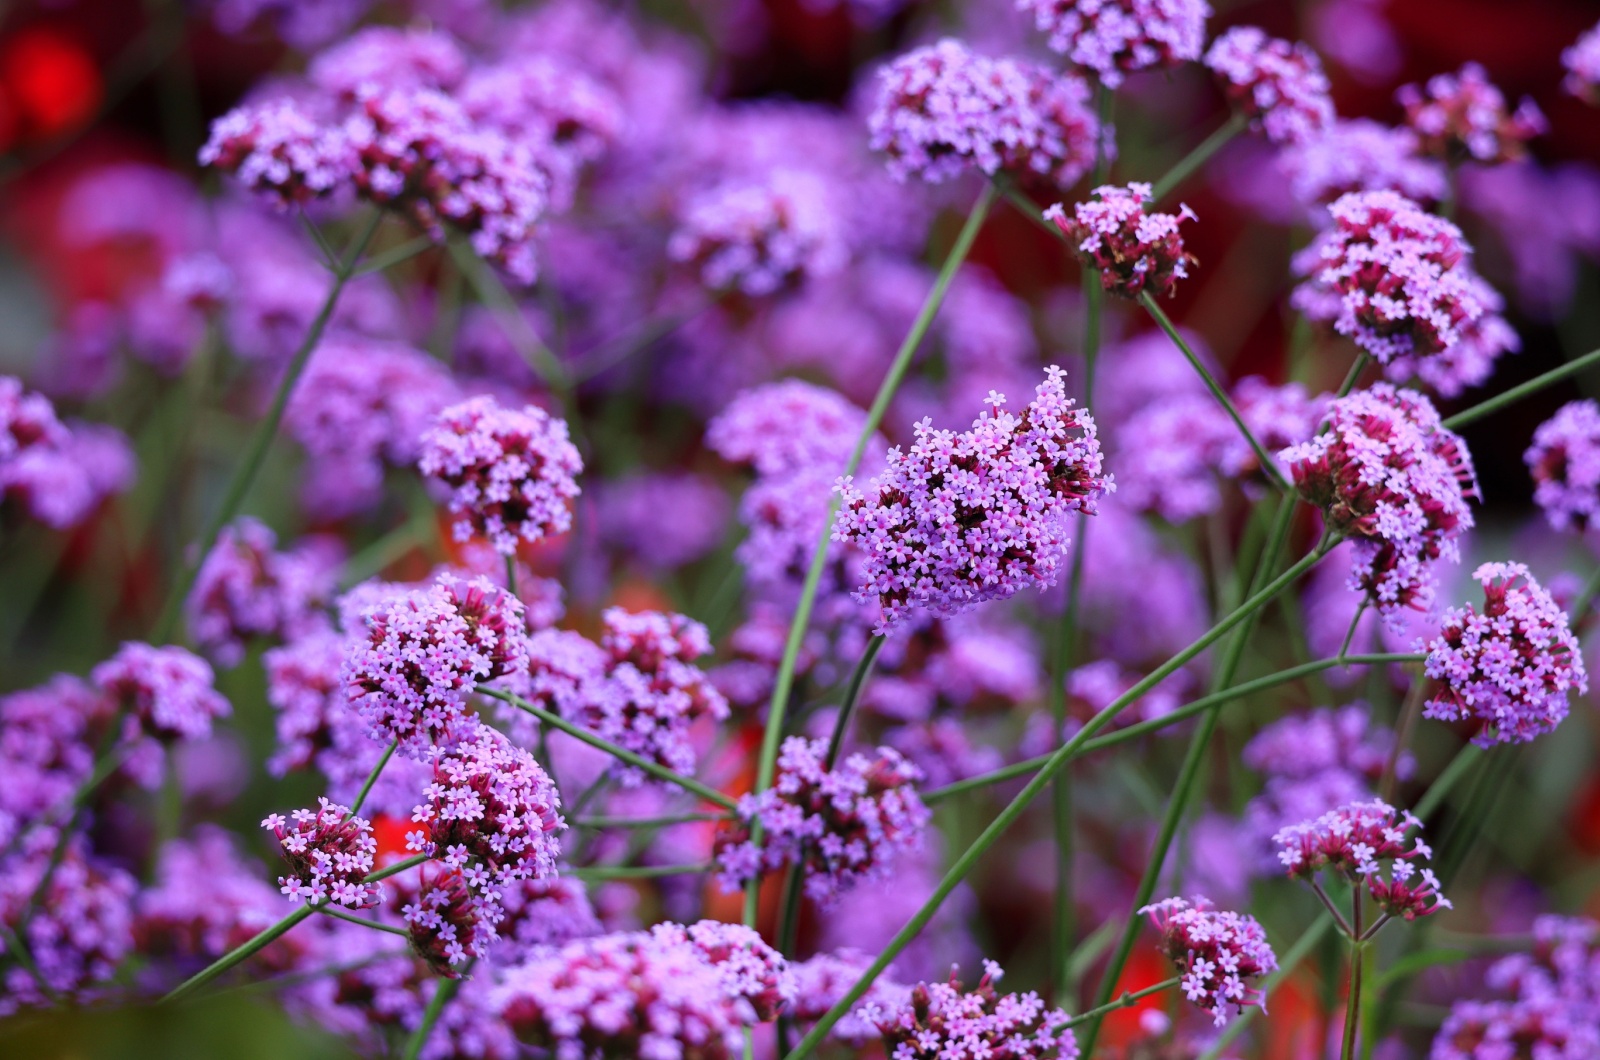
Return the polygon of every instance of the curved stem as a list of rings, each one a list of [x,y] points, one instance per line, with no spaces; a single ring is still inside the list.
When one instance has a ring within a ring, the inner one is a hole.
[[[441,979],[424,1013],[422,1022],[408,1040],[401,1060],[417,1060],[444,1008],[459,990],[465,979],[466,978]]]
[[[1193,149],[1153,185],[1151,202],[1157,202],[1169,194],[1186,179],[1247,127],[1249,118],[1236,112],[1229,120],[1204,141]]]
[[[1547,372],[1445,419],[1442,425],[1449,429],[1456,430],[1481,418],[1532,395],[1561,380],[1579,373],[1600,362],[1600,348],[1579,357],[1562,366]]]
[[[1092,736],[1154,687],[1274,599],[1324,557],[1327,548],[1319,547],[1296,563],[1186,648],[1141,680],[1088,721],[1070,741],[1059,749],[954,863],[926,901],[894,937],[846,994],[813,1026],[785,1060],[798,1060],[812,1052],[838,1021],[863,997],[873,982],[926,925],[940,907],[991,848]]]
[[[1130,1007],[1145,998],[1172,988],[1181,982],[1181,976],[1176,976],[1135,992],[1125,992],[1117,999],[1075,1016],[1061,1027],[1071,1028],[1094,1019],[1098,1019],[1111,1012],[1123,1008]]]
[[[862,689],[885,642],[883,635],[873,634],[849,681],[844,702],[836,719],[830,738],[823,767],[830,771],[836,764]]]
[[[194,556],[183,565],[179,579],[171,590],[153,634],[153,643],[164,644],[173,638],[186,598],[192,588],[200,566],[208,556],[222,530],[237,514],[265,460],[290,398],[330,320],[362,254],[370,243],[382,218],[382,213],[375,210],[339,265],[327,294],[277,388],[266,416],[258,426],[241,463],[230,480],[221,503],[204,527]]]
[[[1440,804],[1448,793],[1485,754],[1482,748],[1470,743],[1464,746],[1454,759],[1450,762],[1416,804],[1412,810],[1419,819],[1426,820]]]
[[[678,786],[691,793],[728,810],[734,810],[737,804],[732,798],[696,780],[678,773],[595,735],[582,728],[511,693],[479,685],[477,691],[482,694],[500,700],[537,718],[544,723],[642,770],[659,779]]]
[[[843,474],[854,475],[910,365],[912,359],[937,314],[957,270],[968,255],[998,192],[993,183],[985,183],[913,324],[899,348],[878,391]],[[791,622],[781,662],[775,678],[753,791],[756,795],[771,786],[798,658],[827,561],[838,497],[832,497]],[[748,927],[755,923],[760,881],[758,874],[746,889],[743,921]],[[761,844],[761,825],[752,821],[752,844]]]
[[[477,296],[492,311],[506,338],[568,411],[567,419],[575,424],[575,418],[571,416],[571,382],[563,365],[528,322],[519,304],[492,267],[483,261],[464,238],[452,237],[447,242],[448,249],[462,275]]]
[[[635,818],[594,816],[574,819],[569,823],[575,828],[602,830],[608,829],[658,828],[688,823],[729,821],[731,817],[725,813],[685,813],[685,814]]]

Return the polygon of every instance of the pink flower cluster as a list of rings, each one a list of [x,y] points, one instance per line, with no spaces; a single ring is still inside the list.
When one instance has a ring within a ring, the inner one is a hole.
[[[1444,612],[1439,633],[1427,646],[1426,674],[1442,686],[1424,707],[1424,716],[1445,722],[1472,721],[1477,728],[1472,740],[1482,746],[1529,741],[1554,729],[1567,716],[1569,695],[1587,691],[1587,677],[1578,641],[1569,628],[1567,614],[1521,563],[1491,563],[1480,566],[1472,575],[1484,588],[1485,602],[1481,612],[1470,604]]]
[[[1395,626],[1400,608],[1428,609],[1434,594],[1431,566],[1439,559],[1458,560],[1460,539],[1474,524],[1466,500],[1477,495],[1476,479],[1469,453],[1458,436],[1443,427],[1434,406],[1418,392],[1378,384],[1331,403],[1327,430],[1311,441],[1285,451],[1297,489],[1309,502],[1322,509],[1329,530],[1356,542],[1350,588],[1366,594]]]
[[[844,266],[849,253],[840,223],[832,211],[825,184],[817,175],[797,170],[778,170],[760,182],[741,182],[718,186],[691,202],[666,248],[672,260],[692,266],[705,286],[715,292],[734,290],[753,297],[767,296],[801,280],[829,275]]]
[[[110,659],[96,666],[90,675],[94,685],[120,709],[139,732],[163,742],[203,739],[211,734],[213,720],[231,713],[230,703],[214,689],[212,668],[203,660],[179,646],[155,647],[141,642],[128,642]]]
[[[237,666],[249,641],[258,638],[289,640],[301,636],[326,621],[320,610],[331,600],[343,551],[333,538],[308,538],[289,551],[277,552],[274,532],[258,521],[245,516],[224,529],[199,570],[187,604],[189,629],[202,650],[225,666]]]
[[[15,506],[55,530],[77,526],[108,496],[127,490],[135,476],[135,460],[124,436],[112,428],[91,424],[62,424],[48,398],[25,390],[16,378],[0,375],[0,502]]]
[[[1198,60],[1204,44],[1205,22],[1212,12],[1205,0],[1018,0],[1019,9],[1033,16],[1038,30],[1048,35],[1048,46],[1075,64],[1094,71],[1108,88],[1118,88],[1126,74]]]
[[[805,894],[825,905],[861,881],[886,876],[898,854],[918,847],[930,815],[913,788],[921,773],[892,748],[879,748],[874,757],[853,753],[832,771],[825,767],[826,740],[789,737],[781,745],[773,787],[741,798],[737,811],[743,827],[718,834],[717,848],[718,879],[731,892],[762,873],[796,861],[806,866]],[[750,836],[750,827],[758,822],[764,833],[759,848]]]
[[[1334,224],[1294,260],[1296,270],[1310,278],[1295,294],[1293,304],[1316,320],[1329,322],[1383,364],[1401,356],[1438,354],[1454,347],[1486,308],[1475,294],[1467,261],[1472,250],[1455,224],[1428,213],[1411,200],[1393,191],[1345,194],[1329,208]]]
[[[435,868],[424,866],[418,879],[418,889],[402,909],[413,951],[434,973],[449,979],[461,978],[472,961],[487,957],[497,936],[498,906],[474,893],[463,870],[449,867]]]
[[[1102,288],[1121,297],[1136,298],[1145,291],[1158,298],[1171,295],[1179,279],[1187,278],[1195,259],[1185,251],[1179,228],[1181,221],[1198,219],[1185,204],[1174,214],[1152,212],[1145,208],[1153,193],[1150,184],[1134,182],[1122,187],[1107,185],[1095,189],[1095,200],[1076,203],[1070,219],[1059,202],[1043,214],[1065,235],[1086,265],[1098,271]]]
[[[994,985],[1004,974],[994,961],[985,961],[983,978],[973,990],[964,990],[954,978],[942,983],[919,983],[897,1002],[865,1006],[862,1014],[877,1026],[889,1056],[895,1060],[1075,1060],[1080,1051],[1066,1011],[1051,1007],[1035,992],[1000,995]]]
[[[991,177],[1003,172],[1018,178],[1039,178],[1060,189],[1068,188],[1093,166],[1105,132],[1088,106],[1088,89],[1081,81],[1021,60],[988,58],[974,53],[958,40],[946,39],[900,57],[880,71],[877,100],[869,121],[872,148],[888,154],[890,173],[900,180],[914,175],[928,182],[945,181],[974,168]]]
[[[1567,91],[1593,105],[1600,106],[1600,23],[1581,35],[1573,45],[1563,51],[1561,59],[1567,73],[1563,84]]]
[[[1065,515],[1077,511],[1094,512],[1097,498],[1115,489],[1111,476],[1104,474],[1094,420],[1066,396],[1063,371],[1052,365],[1021,415],[1004,411],[1005,397],[990,391],[990,406],[965,433],[934,429],[926,418],[915,426],[917,442],[907,451],[891,449],[886,470],[863,491],[847,478],[839,486],[842,499],[833,538],[856,546],[866,555],[865,579],[857,598],[878,601],[882,609],[881,629],[886,630],[919,609],[950,616],[987,600],[1008,598],[1026,587],[1052,585],[1067,544]]]
[[[327,902],[350,908],[373,906],[381,900],[381,885],[364,881],[373,872],[377,845],[369,822],[322,796],[316,809],[295,809],[287,820],[281,814],[270,814],[261,826],[275,834],[291,874],[278,880],[282,893],[293,901],[317,904]]]
[[[514,555],[519,543],[530,543],[567,530],[571,524],[569,504],[580,492],[575,478],[582,470],[582,459],[568,437],[567,424],[532,405],[519,410],[503,409],[490,397],[477,397],[444,410],[422,438],[419,470],[449,488],[455,540],[484,537],[503,555]]]
[[[1265,1008],[1265,995],[1259,988],[1248,986],[1247,981],[1270,973],[1277,968],[1276,958],[1259,923],[1250,915],[1215,910],[1211,902],[1201,896],[1188,901],[1177,896],[1145,907],[1138,912],[1148,915],[1161,937],[1160,949],[1182,972],[1180,987],[1189,1001],[1212,1014],[1216,1027],[1226,1025],[1230,1005],[1240,1012],[1247,1004]]]
[[[1418,868],[1413,861],[1432,857],[1431,848],[1418,836],[1408,842],[1405,834],[1422,823],[1409,811],[1397,811],[1382,800],[1375,800],[1344,805],[1315,819],[1281,829],[1273,838],[1279,847],[1279,858],[1291,878],[1311,881],[1326,868],[1362,886],[1387,917],[1400,916],[1408,921],[1452,906],[1439,891],[1438,879],[1430,868]],[[1389,872],[1388,880],[1382,874],[1385,862]]]
[[[726,995],[747,1002],[759,1021],[772,1021],[795,1000],[797,987],[793,972],[784,956],[767,944],[755,930],[746,926],[713,920],[704,920],[689,926],[668,922],[656,925],[650,932],[660,941],[672,946],[688,946],[698,951],[704,960],[715,969]]]
[[[1263,30],[1250,26],[1237,26],[1217,37],[1205,55],[1205,64],[1217,74],[1232,105],[1275,145],[1283,146],[1303,144],[1322,134],[1336,119],[1328,81],[1316,53],[1306,44],[1268,37]]]
[[[1524,457],[1534,482],[1534,498],[1552,527],[1558,530],[1588,531],[1600,514],[1600,405],[1589,398],[1567,403],[1550,419],[1539,426]]]
[[[1468,62],[1455,74],[1439,74],[1429,79],[1424,86],[1409,84],[1398,89],[1396,99],[1405,108],[1407,125],[1418,135],[1421,152],[1451,162],[1470,160],[1484,165],[1518,161],[1527,155],[1527,141],[1549,130],[1547,121],[1533,100],[1525,98],[1514,113],[1509,113],[1502,92],[1487,80],[1486,72],[1478,64]]]

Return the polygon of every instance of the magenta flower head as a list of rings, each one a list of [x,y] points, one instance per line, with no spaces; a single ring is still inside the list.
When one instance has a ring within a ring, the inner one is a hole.
[[[1326,431],[1311,441],[1284,451],[1298,491],[1311,503],[1322,509],[1329,530],[1356,543],[1350,588],[1366,594],[1397,629],[1399,608],[1427,609],[1433,598],[1432,564],[1440,559],[1459,560],[1459,540],[1474,524],[1466,499],[1478,496],[1472,460],[1459,436],[1443,427],[1434,406],[1420,393],[1380,383],[1331,403]]]
[[[356,155],[340,129],[326,127],[292,99],[278,98],[242,105],[213,122],[207,142],[199,152],[199,163],[233,176],[244,188],[265,198],[284,209],[301,206],[331,194],[350,181],[356,165]]]
[[[713,291],[736,290],[752,297],[766,296],[806,279],[829,275],[845,265],[849,251],[826,185],[819,175],[799,170],[779,169],[758,182],[738,182],[720,186],[693,199],[668,243],[668,256],[693,268],[706,288]]]
[[[533,542],[565,531],[572,525],[569,504],[580,492],[575,478],[582,470],[581,456],[569,440],[567,424],[532,405],[519,410],[503,409],[491,398],[484,395],[445,409],[423,437],[419,469],[450,489],[449,509],[454,514],[453,533],[458,542],[480,535],[504,555],[513,555],[520,542]]]
[[[1204,62],[1220,79],[1233,107],[1273,144],[1280,146],[1303,144],[1322,134],[1334,121],[1335,113],[1330,94],[1330,86],[1317,54],[1306,44],[1273,38],[1257,27],[1237,26],[1217,37],[1206,54]]]
[[[1533,996],[1509,1000],[1460,1000],[1453,1005],[1432,1044],[1428,1060],[1489,1060],[1501,1057],[1533,1057],[1554,1060],[1573,1060],[1600,1055],[1600,1024],[1588,1012],[1589,1007],[1555,996]]]
[[[406,849],[427,854],[460,871],[473,892],[493,896],[504,886],[520,879],[540,879],[555,874],[560,848],[558,833],[567,827],[559,813],[560,796],[549,777],[533,756],[488,726],[479,726],[471,736],[447,751],[434,748],[433,780],[424,791],[424,802],[416,806],[411,819],[423,827],[408,834]]]
[[[1399,811],[1377,799],[1347,804],[1309,821],[1281,829],[1272,839],[1279,846],[1279,859],[1292,878],[1315,883],[1315,876],[1325,868],[1364,888],[1387,918],[1401,916],[1408,921],[1452,906],[1438,891],[1438,881],[1431,869],[1417,867],[1415,860],[1431,858],[1431,850],[1419,836],[1408,841],[1406,835],[1412,828],[1420,828],[1421,822],[1409,811]],[[1385,864],[1390,872],[1387,880],[1381,875]]]
[[[833,538],[865,552],[865,581],[856,598],[880,601],[883,631],[918,609],[954,615],[986,600],[1008,598],[1026,587],[1053,585],[1067,542],[1065,516],[1074,511],[1094,512],[1097,499],[1115,488],[1112,477],[1104,473],[1094,420],[1065,395],[1064,372],[1052,365],[1028,406],[1019,415],[1004,411],[1005,397],[990,391],[990,406],[965,433],[933,429],[926,418],[915,427],[917,441],[909,450],[891,449],[886,470],[863,491],[849,478],[840,481],[841,503]]]
[[[832,771],[824,768],[826,741],[789,736],[781,747],[773,788],[741,798],[737,811],[744,827],[717,836],[718,877],[725,890],[734,891],[763,872],[800,860],[806,867],[805,891],[813,900],[826,904],[862,880],[885,877],[898,854],[919,847],[930,814],[911,786],[922,777],[920,771],[891,748],[880,747],[873,757],[853,753]],[[759,849],[751,840],[749,827],[759,821],[765,833]]]
[[[1018,0],[1019,9],[1033,16],[1038,30],[1048,35],[1049,47],[1079,66],[1095,71],[1101,81],[1111,89],[1120,86],[1125,74],[1198,60],[1204,44],[1205,22],[1212,12],[1205,0]]]
[[[1212,1014],[1216,1027],[1227,1023],[1230,1005],[1242,1013],[1245,1005],[1256,1005],[1265,1010],[1265,996],[1261,989],[1247,985],[1247,980],[1265,975],[1277,969],[1277,962],[1260,924],[1250,915],[1218,910],[1203,896],[1188,900],[1174,897],[1142,908],[1139,912],[1148,915],[1161,937],[1160,949],[1178,967],[1182,975],[1180,986],[1188,1000]]]
[[[1346,194],[1329,207],[1334,224],[1296,258],[1295,268],[1310,279],[1294,295],[1293,303],[1314,319],[1333,322],[1334,328],[1386,365],[1397,356],[1436,354],[1452,348],[1486,309],[1476,295],[1466,263],[1472,250],[1455,224],[1431,214],[1398,192],[1381,191]]]
[[[1104,134],[1088,104],[1088,88],[1081,81],[1020,60],[988,58],[974,53],[958,40],[946,39],[903,55],[880,70],[877,101],[869,120],[872,148],[887,153],[890,173],[900,181],[912,175],[934,184],[975,169],[991,177],[1004,172],[1020,179],[1040,178],[1060,189],[1068,188],[1093,166]]]
[[[381,897],[381,884],[364,882],[373,871],[377,845],[369,822],[322,796],[317,809],[296,809],[287,820],[281,814],[270,814],[261,826],[275,834],[291,874],[278,880],[282,893],[294,901],[312,903],[329,902],[353,909],[377,904]]]
[[[466,711],[466,698],[477,685],[526,670],[528,649],[521,601],[481,577],[468,581],[444,573],[428,588],[386,596],[364,611],[365,635],[354,639],[342,670],[352,706],[362,715],[373,738],[383,743],[398,742],[409,757],[424,758],[430,745],[447,743],[452,737],[471,732],[477,723]]]
[[[557,1058],[682,1058],[686,1060],[731,1060],[742,1052],[742,1030],[757,1021],[749,1002],[726,994],[724,978],[691,941],[647,932],[632,932],[576,940],[557,950],[546,950],[506,972],[490,996],[491,1004],[522,1041]]]
[[[1405,108],[1407,125],[1417,134],[1422,153],[1453,163],[1466,161],[1495,164],[1520,160],[1527,156],[1527,141],[1549,130],[1546,119],[1532,99],[1524,98],[1514,113],[1508,113],[1506,101],[1500,90],[1488,81],[1483,67],[1469,62],[1456,74],[1440,74],[1429,79],[1425,86],[1407,84],[1396,92],[1397,101]]]
[[[1427,646],[1426,674],[1443,686],[1424,708],[1425,717],[1448,722],[1471,720],[1479,727],[1472,740],[1481,746],[1528,741],[1555,728],[1568,714],[1568,695],[1587,691],[1586,673],[1578,641],[1569,628],[1567,614],[1521,563],[1488,563],[1474,571],[1473,577],[1483,586],[1486,600],[1481,612],[1469,604],[1445,612],[1439,634]]]
[[[669,922],[656,925],[650,931],[659,941],[676,946],[687,945],[695,949],[718,973],[725,995],[749,1002],[758,1020],[772,1021],[796,999],[796,980],[784,956],[768,945],[753,928],[709,919],[687,926]]]
[[[332,538],[310,539],[291,551],[277,552],[274,532],[256,520],[246,517],[223,529],[198,572],[187,606],[189,627],[198,645],[224,666],[235,666],[243,657],[246,643],[254,638],[294,639],[324,622],[320,609],[331,600],[343,551]]]
[[[1562,84],[1568,92],[1596,106],[1600,106],[1600,23],[1581,35],[1575,43],[1562,52],[1562,64],[1568,72]]]
[[[1566,404],[1549,420],[1539,426],[1524,457],[1535,484],[1534,497],[1551,526],[1558,530],[1588,531],[1600,515],[1600,405],[1590,398]]]
[[[128,642],[110,659],[96,666],[90,676],[95,686],[119,706],[144,734],[164,742],[204,739],[211,734],[213,719],[231,714],[230,703],[213,687],[213,672],[209,664],[187,650],[176,646],[157,647],[137,642]]]
[[[487,956],[496,937],[495,921],[498,917],[498,907],[494,901],[475,894],[461,869],[445,868],[431,874],[424,867],[419,878],[419,891],[402,909],[413,951],[438,975],[451,979],[461,978],[469,964],[475,959]]]
[[[1198,219],[1185,204],[1174,214],[1151,212],[1144,206],[1153,193],[1150,184],[1134,182],[1122,187],[1108,185],[1095,189],[1096,200],[1077,203],[1070,219],[1059,202],[1043,214],[1067,237],[1085,265],[1098,271],[1102,287],[1110,293],[1132,299],[1147,291],[1157,298],[1171,295],[1178,279],[1186,278],[1195,259],[1185,252],[1179,228],[1181,221]]]
[[[1074,1060],[1079,1054],[1077,1040],[1070,1026],[1071,1017],[1060,1008],[1052,1008],[1035,992],[1000,995],[994,986],[1005,974],[995,962],[985,960],[983,977],[974,989],[965,991],[953,976],[945,983],[919,983],[901,998],[863,1006],[862,1015],[878,1027],[888,1056],[899,1060]]]

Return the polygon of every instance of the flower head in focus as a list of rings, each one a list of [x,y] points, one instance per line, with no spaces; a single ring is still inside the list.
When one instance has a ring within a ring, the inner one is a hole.
[[[1174,215],[1146,210],[1152,194],[1151,185],[1137,182],[1122,187],[1107,185],[1094,190],[1095,199],[1077,203],[1069,219],[1062,203],[1052,206],[1043,214],[1065,235],[1086,266],[1097,270],[1104,290],[1131,299],[1147,292],[1157,298],[1171,295],[1178,279],[1187,278],[1195,259],[1185,251],[1179,228],[1181,221],[1198,219],[1185,204]]]
[[[1226,1025],[1230,1005],[1240,1012],[1247,1005],[1265,1006],[1265,992],[1247,984],[1247,980],[1268,974],[1277,968],[1276,958],[1259,923],[1249,915],[1216,910],[1208,900],[1196,896],[1192,901],[1174,897],[1145,907],[1138,912],[1148,915],[1161,937],[1161,949],[1182,971],[1180,986],[1188,1000],[1212,1014],[1216,1026]]]
[[[1419,836],[1407,841],[1407,833],[1422,824],[1411,812],[1398,811],[1380,799],[1343,805],[1315,819],[1282,828],[1273,839],[1279,845],[1279,858],[1291,878],[1314,882],[1318,873],[1326,869],[1365,889],[1387,919],[1396,916],[1410,920],[1452,907],[1440,892],[1438,881],[1431,868],[1419,868],[1415,860],[1432,858],[1431,849]],[[1390,876],[1382,876],[1386,865]]]
[[[373,872],[377,846],[370,823],[322,796],[316,809],[297,809],[286,819],[280,814],[269,815],[261,824],[276,837],[291,874],[278,880],[282,893],[295,902],[316,903],[329,902],[352,909],[376,905],[381,898],[381,885],[364,881]]]
[[[985,973],[976,988],[965,991],[955,979],[942,983],[921,983],[909,990],[902,999],[863,1007],[863,1015],[878,1027],[888,1055],[898,1060],[1075,1060],[1079,1049],[1066,1011],[1051,1007],[1035,992],[1001,995],[994,986],[1004,973],[993,961],[984,961]]]

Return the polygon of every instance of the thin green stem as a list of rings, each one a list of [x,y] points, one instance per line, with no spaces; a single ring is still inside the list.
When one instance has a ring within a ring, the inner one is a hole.
[[[567,869],[566,873],[576,879],[594,881],[662,878],[674,876],[702,874],[713,871],[714,866],[704,863],[698,864],[654,866],[593,866]]]
[[[1364,351],[1358,354],[1341,385],[1337,393],[1338,398],[1346,396],[1353,390],[1366,368],[1370,360],[1370,356]]]
[[[1574,627],[1578,626],[1584,619],[1600,594],[1600,567],[1597,567],[1575,599],[1569,610],[1569,616],[1571,623]]]
[[[394,562],[408,553],[422,541],[432,525],[432,512],[428,511],[426,519],[414,516],[401,525],[383,535],[344,562],[340,578],[341,586],[350,587],[378,574]]]
[[[1558,368],[1549,371],[1445,419],[1442,424],[1450,430],[1458,430],[1462,427],[1536,393],[1557,382],[1579,373],[1600,362],[1600,348],[1579,357]]]
[[[452,257],[462,275],[477,296],[493,313],[507,339],[551,391],[559,397],[568,409],[570,422],[571,382],[564,366],[528,322],[519,304],[494,269],[478,256],[467,241],[461,238],[451,238],[447,244]]]
[[[885,641],[883,636],[874,634],[870,639],[850,679],[843,704],[840,709],[831,734],[824,763],[824,769],[832,769],[836,764],[862,691]]]
[[[1427,686],[1427,680],[1421,672],[1412,672],[1412,683],[1403,706],[1396,737],[1385,762],[1385,766],[1378,787],[1379,797],[1385,801],[1392,800],[1397,782],[1399,762],[1409,744],[1419,716],[1424,692]]]
[[[1362,988],[1362,975],[1364,964],[1364,945],[1360,940],[1362,933],[1362,910],[1361,893],[1357,889],[1354,902],[1350,956],[1349,987],[1346,1000],[1346,1010],[1341,1051],[1341,1060],[1355,1060],[1358,1028],[1360,1020],[1360,1003]]]
[[[1254,435],[1227,393],[1204,363],[1194,352],[1149,292],[1145,291],[1138,296],[1140,303],[1185,356],[1253,450],[1264,474],[1278,489],[1288,492],[1292,489],[1274,458]]]
[[[356,269],[354,275],[358,277],[383,271],[395,265],[403,263],[433,247],[436,243],[430,236],[422,235],[398,245],[385,252],[375,255]]]
[[[1425,820],[1432,815],[1453,788],[1485,754],[1482,748],[1470,743],[1465,745],[1446,767],[1415,805],[1412,812],[1420,819]]]
[[[685,814],[638,818],[608,817],[595,816],[591,817],[577,818],[571,821],[572,827],[597,830],[610,829],[630,829],[666,827],[688,823],[726,821],[731,819],[727,813],[685,813]]]
[[[1247,127],[1249,118],[1241,114],[1236,113],[1204,141],[1193,149],[1153,185],[1151,202],[1158,202],[1169,194],[1186,179]]]
[[[1181,983],[1181,976],[1175,976],[1166,980],[1135,992],[1125,992],[1119,997],[1105,1004],[1077,1015],[1060,1027],[1071,1028],[1101,1017],[1115,1010],[1130,1007],[1145,998],[1165,991]]]
[[[460,978],[440,980],[426,1009],[421,1023],[408,1040],[402,1056],[402,1060],[417,1060],[440,1017],[445,1007],[458,991],[465,980],[464,976]]]
[[[672,784],[730,811],[736,808],[736,801],[721,792],[597,736],[582,728],[511,693],[479,685],[477,691],[530,714],[546,724],[644,771],[657,778]]]
[[[811,1029],[785,1060],[799,1060],[810,1053],[868,990],[873,982],[928,923],[948,897],[973,870],[991,848],[1090,739],[1120,713],[1276,597],[1318,563],[1327,551],[1321,546],[1301,559],[1182,651],[1150,673],[1089,720],[1075,736],[1059,749],[953,864],[927,900],[891,940],[848,992]]]
[[[351,914],[331,905],[324,905],[316,907],[316,912],[320,915],[331,917],[368,928],[408,938],[410,934],[406,929],[393,925],[383,923]]]
[[[622,363],[674,332],[700,315],[716,303],[715,297],[709,295],[691,309],[672,316],[652,320],[633,331],[598,347],[585,354],[571,372],[574,384],[585,382]]]
[[[1279,959],[1278,970],[1263,980],[1261,988],[1264,1002],[1281,985],[1316,948],[1334,924],[1330,917],[1321,917]],[[1198,1060],[1219,1060],[1234,1040],[1246,1030],[1262,1009],[1258,1006],[1248,1006],[1231,1022]]]
[[[429,856],[425,854],[417,854],[372,873],[365,877],[363,882],[377,882],[401,874],[430,860]]]
[[[354,816],[359,813],[377,781],[398,747],[398,740],[389,744],[373,768],[369,773],[350,808],[349,815]]]
[[[959,267],[965,261],[997,194],[994,184],[986,183],[980,192],[909,332],[905,336],[875,398],[843,474],[848,477],[856,473],[865,453],[941,305]],[[826,564],[838,499],[836,495],[831,500],[794,613],[772,692],[753,790],[757,795],[771,786],[797,663]],[[748,927],[755,923],[760,880],[758,875],[746,889],[743,921]],[[751,843],[760,846],[762,829],[758,821],[752,823]]]
[[[159,1003],[166,1004],[178,1001],[254,955],[313,914],[316,908],[310,904],[299,906],[287,916],[195,974],[161,998]]]
[[[166,644],[175,634],[184,603],[192,587],[200,565],[210,553],[221,531],[237,514],[264,462],[292,394],[323,334],[353,273],[355,266],[371,241],[382,219],[382,213],[375,210],[342,260],[321,306],[300,346],[290,361],[278,386],[266,416],[259,425],[240,464],[226,488],[223,499],[204,528],[194,556],[183,565],[178,581],[171,589],[152,638],[155,644]]]

